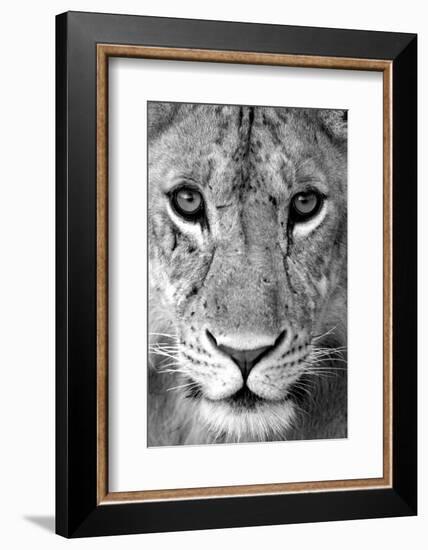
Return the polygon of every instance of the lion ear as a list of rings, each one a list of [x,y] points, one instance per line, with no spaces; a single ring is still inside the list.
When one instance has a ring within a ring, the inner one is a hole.
[[[147,105],[147,116],[148,134],[149,140],[155,139],[172,124],[178,112],[180,105],[179,103],[161,102],[157,102],[149,101]]]
[[[348,110],[325,109],[319,110],[319,115],[320,119],[325,131],[333,138],[338,140],[343,141],[347,139],[348,124]]]

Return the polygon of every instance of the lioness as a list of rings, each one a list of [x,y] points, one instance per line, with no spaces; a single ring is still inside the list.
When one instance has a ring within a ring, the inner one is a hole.
[[[150,355],[148,409],[148,442],[149,446],[329,438],[342,438],[347,436],[346,325],[347,254],[347,121],[346,111],[309,109],[229,106],[148,102],[149,179],[149,307]]]

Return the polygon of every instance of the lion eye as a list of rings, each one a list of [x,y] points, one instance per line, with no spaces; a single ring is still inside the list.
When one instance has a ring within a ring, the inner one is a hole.
[[[317,192],[312,190],[310,191],[296,194],[292,199],[291,204],[291,217],[295,223],[303,222],[314,216],[319,210],[323,200],[322,196]]]
[[[172,192],[170,196],[171,205],[176,213],[187,220],[191,221],[195,221],[203,215],[204,205],[203,197],[199,191],[189,186],[182,186]]]

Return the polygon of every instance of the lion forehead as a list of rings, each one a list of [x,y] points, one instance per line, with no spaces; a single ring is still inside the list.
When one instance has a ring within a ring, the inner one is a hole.
[[[330,139],[329,128],[314,109],[306,109],[197,105],[183,105],[159,138],[150,141],[150,152],[151,180],[152,188],[171,177],[189,178],[219,196],[226,195],[247,187],[263,194],[271,189],[278,191],[288,186],[289,191],[297,176],[309,178],[324,171],[329,186],[336,188],[346,186],[346,157],[336,141]],[[249,170],[243,170],[244,163]]]

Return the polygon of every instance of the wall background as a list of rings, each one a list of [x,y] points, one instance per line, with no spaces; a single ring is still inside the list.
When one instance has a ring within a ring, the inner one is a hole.
[[[0,22],[0,38],[2,46],[0,100],[0,321],[0,544],[7,549],[31,547],[58,548],[71,544],[75,548],[136,548],[145,545],[153,549],[170,547],[192,549],[202,546],[206,549],[237,546],[251,549],[271,545],[306,548],[353,549],[380,544],[387,549],[422,548],[428,526],[427,504],[428,486],[424,469],[420,470],[420,517],[413,518],[283,526],[68,541],[53,535],[54,487],[54,89],[54,15],[67,10],[78,10],[315,26],[370,29],[419,33],[419,69],[420,99],[426,78],[423,62],[426,58],[428,25],[423,4],[417,0],[408,0],[404,3],[393,0],[347,2],[332,0],[290,3],[267,0],[260,2],[218,0],[212,3],[191,0],[101,1],[79,2],[75,0],[40,1],[35,3],[18,1],[4,5]],[[420,231],[427,230],[422,215],[428,205],[422,184],[425,173],[423,154],[427,110],[420,101],[419,118],[420,193],[419,197]],[[419,388],[420,418],[420,465],[426,458],[426,438],[422,438],[428,409],[422,398],[426,389],[426,377],[421,367]],[[420,366],[425,356],[423,312],[426,308],[426,294],[420,289],[419,299],[420,323]],[[420,256],[420,282],[425,274],[425,257]],[[423,234],[419,240],[420,254],[423,246]]]

